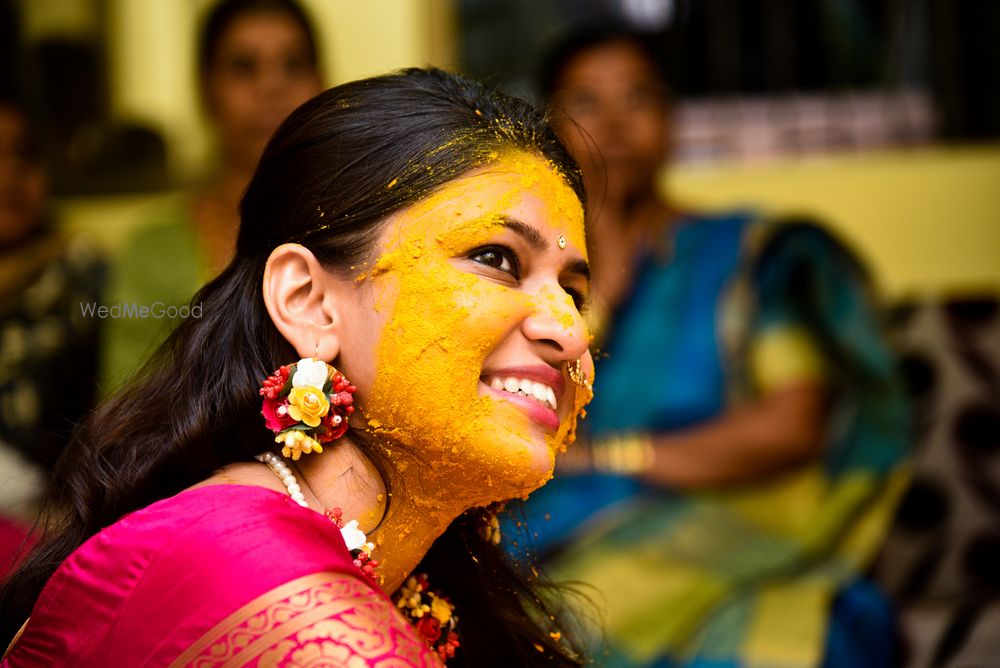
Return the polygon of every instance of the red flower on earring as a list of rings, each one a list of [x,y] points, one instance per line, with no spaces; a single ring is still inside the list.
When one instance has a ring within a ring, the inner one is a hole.
[[[297,460],[303,453],[322,452],[322,444],[343,436],[348,427],[348,417],[354,412],[353,393],[357,390],[341,373],[320,359],[304,358],[295,364],[282,366],[264,380],[259,392],[263,399],[261,414],[264,418],[266,427],[276,434],[275,441],[283,445],[282,455]]]
[[[288,414],[288,403],[287,399],[269,399],[265,398],[263,403],[262,414],[265,420],[266,427],[272,431],[277,433],[288,427],[295,425],[298,422]]]

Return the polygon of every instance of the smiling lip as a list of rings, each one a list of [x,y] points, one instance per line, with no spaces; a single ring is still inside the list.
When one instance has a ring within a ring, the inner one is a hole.
[[[544,384],[552,388],[558,406],[565,389],[565,382],[560,372],[547,365],[536,365],[523,367],[511,367],[494,370],[484,373],[480,380],[490,393],[513,404],[525,412],[532,420],[546,428],[554,431],[558,429],[560,423],[557,412],[551,408],[530,397],[495,389],[490,384],[490,378],[515,378],[529,380]]]

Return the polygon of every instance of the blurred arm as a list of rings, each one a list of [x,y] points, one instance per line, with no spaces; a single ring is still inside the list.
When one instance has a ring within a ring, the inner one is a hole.
[[[683,431],[649,436],[649,453],[645,468],[639,475],[649,482],[670,487],[691,489],[744,482],[820,456],[824,444],[826,393],[821,383],[805,381],[771,391],[752,403],[732,409],[704,425]]]
[[[755,339],[750,352],[750,370],[759,393],[754,399],[726,410],[707,422],[677,431],[627,434],[600,439],[592,445],[584,465],[582,447],[561,466],[562,470],[588,468],[641,477],[651,483],[667,487],[693,489],[746,482],[821,456],[825,442],[828,391],[824,378],[824,362],[818,348],[803,329],[782,326],[763,333]]]

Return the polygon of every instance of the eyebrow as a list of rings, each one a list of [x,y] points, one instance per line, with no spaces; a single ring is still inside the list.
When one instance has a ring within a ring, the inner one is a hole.
[[[504,216],[500,218],[504,226],[525,239],[525,240],[533,250],[540,252],[547,250],[549,246],[548,242],[544,238],[535,228],[515,219]]]
[[[524,238],[531,248],[539,252],[543,252],[549,248],[549,243],[540,233],[537,229],[518,220],[504,216],[501,219],[505,228],[509,229],[523,238]],[[582,275],[589,281],[591,277],[589,265],[585,260],[580,259],[570,263],[565,269],[565,271]]]

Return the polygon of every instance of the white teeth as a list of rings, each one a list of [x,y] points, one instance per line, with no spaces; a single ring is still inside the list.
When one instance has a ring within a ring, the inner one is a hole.
[[[532,394],[538,401],[543,402],[548,402],[548,389],[545,385],[538,383],[533,383]]]
[[[553,410],[557,410],[557,400],[553,389],[544,383],[540,383],[525,379],[520,379],[513,377],[502,379],[494,376],[489,380],[490,387],[497,390],[532,398],[546,405]]]

